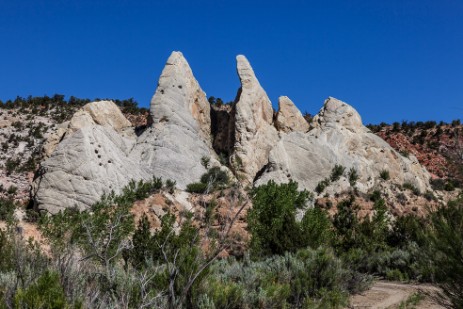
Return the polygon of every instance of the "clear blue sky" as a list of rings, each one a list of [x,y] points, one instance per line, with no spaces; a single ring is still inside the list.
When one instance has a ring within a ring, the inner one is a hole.
[[[120,0],[102,1],[0,0],[0,100],[12,99],[17,96],[62,94],[86,98],[107,97],[123,99],[133,97],[143,106],[147,106],[156,87],[158,77],[169,54],[174,50],[182,51],[189,62],[197,79],[206,93],[228,101],[234,98],[239,85],[235,69],[235,55],[244,54],[249,59],[261,83],[275,106],[279,95],[288,95],[303,112],[317,113],[326,97],[333,96],[351,104],[361,113],[365,124],[406,120],[449,120],[460,118],[463,113],[463,0],[403,0],[249,1],[185,1],[181,0],[139,1]]]

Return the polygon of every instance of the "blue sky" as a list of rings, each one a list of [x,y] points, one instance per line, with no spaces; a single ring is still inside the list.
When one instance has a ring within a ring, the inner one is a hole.
[[[235,56],[242,53],[249,59],[261,83],[275,106],[279,95],[288,95],[303,112],[317,113],[326,97],[333,96],[354,106],[360,113],[365,123],[374,123],[407,120],[450,120],[460,118],[463,113],[463,2],[459,0],[399,0],[253,1],[174,1],[131,1],[127,0],[95,1],[0,0],[0,99],[5,101],[20,96],[52,94],[57,93],[87,98],[103,97],[134,98],[143,106],[148,106],[166,59],[173,50],[182,50],[205,93],[228,101],[234,98],[239,85],[235,69]]]

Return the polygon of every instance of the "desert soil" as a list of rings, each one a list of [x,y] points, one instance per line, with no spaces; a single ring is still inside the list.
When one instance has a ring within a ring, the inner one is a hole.
[[[376,281],[370,289],[360,294],[355,295],[351,297],[349,309],[375,309],[398,308],[402,305],[415,293],[423,294],[423,299],[418,304],[413,306],[403,307],[401,308],[432,309],[439,309],[444,308],[435,302],[432,298],[432,294],[439,290],[435,286],[421,284],[417,285],[383,281]]]

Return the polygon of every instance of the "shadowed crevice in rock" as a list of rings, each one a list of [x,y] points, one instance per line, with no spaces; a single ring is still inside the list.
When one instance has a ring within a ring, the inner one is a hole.
[[[212,144],[215,152],[220,156],[222,155],[227,158],[230,156],[233,150],[234,140],[234,134],[233,107],[229,105],[222,105],[221,107],[211,106],[211,133],[213,140]]]
[[[269,171],[270,163],[268,163],[265,165],[258,171],[253,180],[253,183],[255,183],[268,169]]]

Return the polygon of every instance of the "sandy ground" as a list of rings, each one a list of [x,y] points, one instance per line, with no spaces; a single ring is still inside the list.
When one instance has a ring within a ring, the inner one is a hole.
[[[404,308],[429,309],[439,309],[444,308],[433,301],[430,295],[439,290],[435,287],[430,285],[417,285],[383,281],[378,281],[373,284],[372,288],[360,294],[354,295],[351,297],[349,309],[374,309],[397,308],[411,296],[415,293],[419,293],[425,297],[416,305]]]

